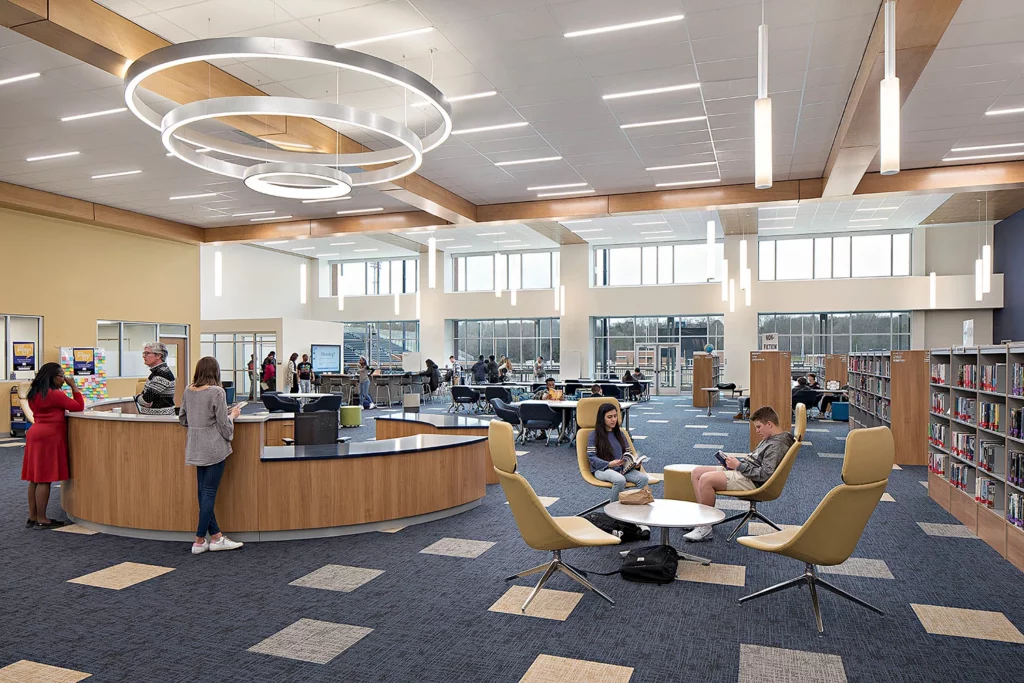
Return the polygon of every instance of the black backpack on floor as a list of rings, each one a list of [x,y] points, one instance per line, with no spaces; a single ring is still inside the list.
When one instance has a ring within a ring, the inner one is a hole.
[[[585,515],[584,518],[605,532],[619,537],[623,543],[626,543],[650,539],[650,531],[640,529],[640,527],[634,524],[626,522],[621,522],[612,518],[600,510],[596,510]]]
[[[624,580],[643,583],[666,584],[675,582],[679,559],[677,551],[671,545],[656,545],[632,549],[628,553],[619,572]]]

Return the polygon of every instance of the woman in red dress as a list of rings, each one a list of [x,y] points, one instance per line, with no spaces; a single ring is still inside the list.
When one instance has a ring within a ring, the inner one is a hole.
[[[61,366],[56,363],[45,363],[38,372],[32,383],[28,396],[29,406],[34,415],[35,422],[26,434],[26,444],[21,479],[29,482],[28,491],[29,517],[26,527],[38,529],[50,529],[63,526],[63,522],[49,519],[46,514],[52,482],[69,479],[66,411],[77,412],[83,411],[85,406],[84,399],[72,376],[65,377]],[[68,398],[62,389],[66,381],[72,391],[74,398]]]

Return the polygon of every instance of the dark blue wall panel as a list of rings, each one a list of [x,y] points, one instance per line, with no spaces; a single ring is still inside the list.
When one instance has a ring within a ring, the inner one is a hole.
[[[1004,305],[1002,309],[995,309],[993,313],[993,341],[997,343],[1003,340],[1024,341],[1024,266],[1024,209],[994,225],[993,271],[1003,274],[1004,290]]]

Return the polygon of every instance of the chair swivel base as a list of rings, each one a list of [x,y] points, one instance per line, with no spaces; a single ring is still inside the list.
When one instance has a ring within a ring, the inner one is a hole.
[[[594,592],[611,604],[615,604],[614,600],[601,591],[588,580],[584,572],[561,560],[561,551],[555,550],[550,562],[538,566],[508,577],[504,580],[509,581],[543,572],[542,576],[522,606],[521,612],[525,614],[527,608],[538,594],[543,586],[556,571],[560,571],[589,590]]]
[[[781,531],[781,528],[775,523],[757,510],[755,501],[750,501],[750,507],[747,511],[738,513],[725,518],[718,524],[724,524],[739,519],[740,521],[729,536],[727,540],[732,541],[740,531],[748,522],[758,520],[767,524],[777,531]]]
[[[801,588],[806,584],[809,588],[816,622],[819,635],[823,634],[823,624],[818,600],[817,587],[820,587],[839,596],[871,610],[880,615],[884,615],[883,611],[839,588],[818,576],[813,564],[805,563],[805,569],[803,574],[787,581],[780,583],[739,599],[740,603],[769,595],[795,586]]]

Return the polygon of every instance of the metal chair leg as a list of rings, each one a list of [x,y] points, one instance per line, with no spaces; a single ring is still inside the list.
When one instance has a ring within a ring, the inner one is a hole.
[[[759,598],[797,586],[801,585],[807,582],[807,577],[803,574],[794,578],[761,590],[749,595],[739,598],[738,602],[741,604],[745,602]]]
[[[505,582],[514,580],[518,578],[524,578],[545,570],[552,562],[547,562],[545,563],[533,568],[525,570],[521,572],[505,578]]]
[[[528,606],[540,591],[542,587],[556,570],[557,568],[557,561],[552,561],[547,567],[545,572],[524,603],[521,608],[521,612],[524,614]]]
[[[859,598],[839,588],[825,580],[816,576],[815,580],[818,585],[834,594],[844,598],[857,604],[873,611],[880,615],[885,615],[882,610]]]
[[[596,593],[611,604],[615,604],[614,600],[600,590],[589,581],[584,572],[564,562],[561,558],[561,551],[555,550],[549,562],[508,577],[505,581],[509,581],[533,575],[544,571],[543,575],[531,592],[521,609],[524,614],[528,606],[539,593],[542,588],[555,572],[559,571],[586,588]]]
[[[583,516],[598,509],[602,508],[610,502],[608,500],[604,500],[576,514],[575,516]]]
[[[586,588],[594,592],[614,606],[614,600],[600,590],[595,586],[577,570],[571,566],[561,562],[558,565],[558,569],[571,578]]]
[[[819,602],[815,583],[815,579],[812,573],[808,580],[809,589],[812,601],[812,604],[819,635],[823,634],[823,625]]]

